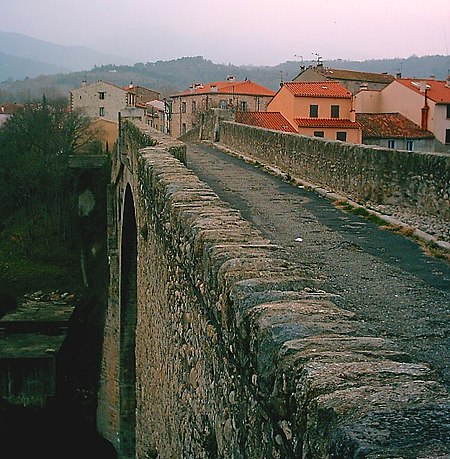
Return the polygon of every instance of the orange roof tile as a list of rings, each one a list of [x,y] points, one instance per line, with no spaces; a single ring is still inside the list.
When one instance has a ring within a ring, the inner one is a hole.
[[[427,85],[427,97],[433,101],[438,104],[450,104],[450,86],[448,86],[446,81],[430,79],[417,79],[403,78],[395,80],[417,93],[424,94],[421,91],[421,84]]]
[[[277,112],[236,112],[236,122],[249,125],[265,128],[265,129],[278,130],[286,132],[298,132],[281,113]]]
[[[335,128],[350,128],[357,129],[361,127],[358,122],[353,122],[348,119],[330,118],[295,118],[294,120],[296,124],[300,127],[312,127]]]
[[[288,82],[283,84],[295,97],[316,97],[339,98],[352,98],[352,93],[345,88],[340,83],[336,82],[327,81],[325,82]]]
[[[179,96],[187,96],[199,94],[222,93],[226,94],[245,95],[273,96],[275,92],[267,88],[248,80],[249,81],[230,81],[212,82],[205,84],[198,83],[194,85],[190,89],[170,97]]]
[[[357,121],[361,124],[363,131],[363,136],[371,138],[408,138],[412,139],[433,138],[434,136],[431,132],[421,129],[418,125],[399,113],[356,113]]]

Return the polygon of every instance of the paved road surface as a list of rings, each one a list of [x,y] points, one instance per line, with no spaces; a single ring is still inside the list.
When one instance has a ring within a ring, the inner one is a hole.
[[[384,230],[355,216],[339,211],[326,199],[314,193],[291,185],[255,167],[205,144],[190,144],[187,153],[187,165],[224,200],[228,202],[275,244],[282,246],[284,256],[303,267],[311,277],[316,278],[319,288],[336,295],[334,301],[341,307],[357,314],[360,331],[370,336],[388,338],[398,343],[399,350],[406,351],[416,362],[427,362],[437,371],[437,378],[450,387],[450,267],[448,263],[427,257],[415,243],[402,236]]]

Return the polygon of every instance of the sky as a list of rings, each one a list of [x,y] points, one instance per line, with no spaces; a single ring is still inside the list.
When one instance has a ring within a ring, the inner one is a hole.
[[[134,0],[0,0],[0,31],[19,33],[58,44],[86,46],[101,51],[130,58],[137,62],[149,62],[174,59],[185,56],[202,56],[216,63],[243,65],[274,65],[287,61],[311,61],[321,57],[324,61],[333,59],[358,60],[433,55],[449,55],[450,39],[450,0],[312,0]]]

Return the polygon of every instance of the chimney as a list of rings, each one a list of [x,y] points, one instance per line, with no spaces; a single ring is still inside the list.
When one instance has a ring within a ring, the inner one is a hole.
[[[426,104],[421,110],[421,129],[426,131],[427,129],[428,131],[428,120],[429,106]]]
[[[81,83],[81,87],[85,87],[87,85],[87,81],[85,80],[84,79]]]
[[[446,87],[449,88],[450,88],[450,73],[447,77],[446,83]]]
[[[401,72],[397,72],[396,74],[396,78],[399,79],[403,78],[402,77],[402,73]]]
[[[421,110],[421,129],[424,130],[428,130],[428,116],[429,110],[427,94],[427,89],[430,87],[424,81],[425,85],[424,90],[423,89],[424,95],[424,105]],[[422,91],[422,86],[421,88],[421,93]]]

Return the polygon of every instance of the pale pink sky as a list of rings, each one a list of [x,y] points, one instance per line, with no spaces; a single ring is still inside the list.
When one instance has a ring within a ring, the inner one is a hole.
[[[81,45],[119,55],[126,55],[140,61],[166,60],[186,56],[201,55],[217,63],[272,65],[289,60],[311,60],[316,52],[325,59],[369,59],[431,55],[437,54],[448,55],[450,36],[450,0],[444,0],[326,0],[140,0],[134,1],[114,0],[0,0],[0,30],[20,33],[51,42],[68,45]]]

